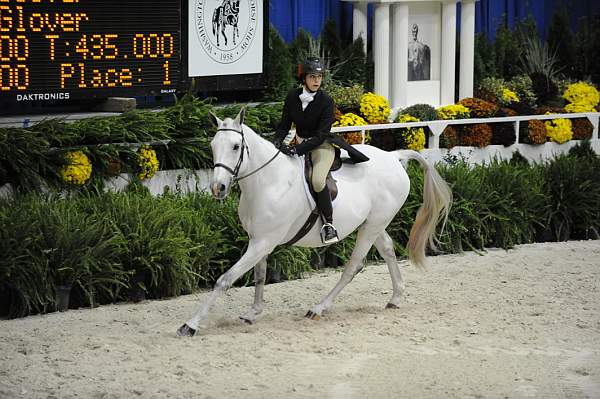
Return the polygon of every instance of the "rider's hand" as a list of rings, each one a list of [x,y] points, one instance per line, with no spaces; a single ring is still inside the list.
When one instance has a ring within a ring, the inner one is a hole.
[[[295,148],[291,148],[285,144],[281,141],[277,141],[274,143],[276,148],[277,148],[284,154],[290,156],[292,156],[296,154],[296,152]]]
[[[287,150],[286,155],[290,156],[294,156],[297,155],[297,151],[295,147],[291,147],[287,146],[286,147]]]
[[[292,156],[296,154],[296,152],[295,148],[287,146],[288,145],[281,145],[279,149],[283,154],[290,156]]]

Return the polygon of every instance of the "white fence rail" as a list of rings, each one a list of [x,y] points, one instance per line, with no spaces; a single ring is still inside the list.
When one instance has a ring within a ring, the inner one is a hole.
[[[596,153],[600,154],[599,126],[600,112],[592,113],[571,113],[561,114],[482,118],[447,120],[425,121],[405,123],[394,123],[331,128],[333,132],[339,133],[350,132],[360,132],[364,140],[366,131],[391,130],[412,127],[428,127],[431,133],[428,148],[422,151],[425,157],[432,161],[437,162],[444,160],[448,155],[459,157],[470,163],[484,163],[496,159],[509,159],[514,152],[518,151],[525,157],[531,161],[543,161],[554,157],[559,154],[566,153],[572,147],[577,144],[577,141],[571,141],[561,144],[550,142],[540,145],[535,145],[519,143],[519,130],[521,122],[532,120],[547,120],[563,118],[567,119],[586,118],[590,121],[593,127],[592,137],[590,141],[592,147]],[[453,125],[480,124],[483,123],[487,124],[502,123],[512,123],[515,131],[515,141],[511,146],[491,145],[482,148],[458,146],[448,149],[439,147],[439,138],[444,129],[448,126]]]

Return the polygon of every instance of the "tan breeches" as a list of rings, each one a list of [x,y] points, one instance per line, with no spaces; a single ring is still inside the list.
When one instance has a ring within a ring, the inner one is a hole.
[[[315,192],[320,192],[325,188],[327,175],[335,159],[335,149],[330,143],[325,142],[318,147],[310,152],[313,167],[311,179],[312,186]]]

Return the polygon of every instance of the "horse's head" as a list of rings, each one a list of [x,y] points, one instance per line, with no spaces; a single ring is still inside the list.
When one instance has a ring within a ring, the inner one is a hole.
[[[243,127],[243,122],[246,108],[242,108],[235,119],[227,118],[222,120],[212,113],[210,115],[217,128],[217,132],[211,142],[214,166],[211,182],[211,188],[213,196],[219,199],[225,198],[229,193],[232,183],[239,173],[244,159],[244,152],[247,151],[247,144],[244,138]]]

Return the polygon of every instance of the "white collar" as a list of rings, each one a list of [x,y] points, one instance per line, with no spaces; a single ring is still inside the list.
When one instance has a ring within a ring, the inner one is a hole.
[[[308,104],[314,100],[316,93],[317,92],[312,93],[308,92],[303,86],[303,91],[299,96],[300,102],[301,100],[302,110],[304,111],[308,105]]]
[[[317,92],[312,92],[312,93],[307,91],[305,87],[303,85],[301,96],[302,96],[306,98],[308,96],[312,96],[313,99]]]

